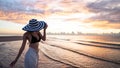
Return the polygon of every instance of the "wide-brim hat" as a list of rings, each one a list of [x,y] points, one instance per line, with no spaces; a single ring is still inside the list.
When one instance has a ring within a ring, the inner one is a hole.
[[[22,30],[29,31],[39,31],[44,28],[44,27],[46,23],[43,21],[37,21],[36,19],[32,19],[28,22],[30,23],[28,24],[22,28]]]

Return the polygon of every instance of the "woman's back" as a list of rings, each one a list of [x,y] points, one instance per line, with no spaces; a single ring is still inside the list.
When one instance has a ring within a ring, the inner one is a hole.
[[[40,50],[38,48],[40,40],[41,40],[41,37],[39,33],[41,32],[27,32],[26,35],[27,33],[27,38],[29,42],[29,47],[31,47],[37,50]]]
[[[29,43],[35,43],[40,42],[41,38],[39,34],[38,33],[35,35],[34,36],[31,32],[31,42]]]

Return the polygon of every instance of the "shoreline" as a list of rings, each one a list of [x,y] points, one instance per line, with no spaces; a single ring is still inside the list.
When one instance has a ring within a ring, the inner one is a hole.
[[[13,41],[22,40],[22,36],[0,36],[0,42],[4,42]]]
[[[119,62],[119,54],[120,56],[118,49],[111,49],[109,48],[116,47],[120,48],[119,47],[120,44],[109,42],[94,40],[87,40],[83,38],[84,39],[75,39],[71,40],[72,36],[71,38],[69,37],[64,38],[64,36],[60,37],[62,36],[55,37],[57,36],[48,36],[47,42],[49,43],[50,40],[50,44],[43,46],[45,45],[40,44],[39,50],[40,48],[39,55],[40,53],[39,64],[39,68],[77,68],[77,67],[73,65],[79,64],[77,65],[87,66],[85,65],[87,62],[87,60],[86,61],[83,59],[87,59],[91,62],[95,63],[94,65],[90,65],[91,67],[95,65],[97,67],[101,64],[105,65],[104,66],[99,66],[101,67],[106,68],[104,67],[108,67],[114,66],[119,68],[119,65],[117,64],[111,63],[111,61]],[[9,64],[14,58],[17,54],[21,45],[22,41],[22,36],[0,36],[0,40],[3,40],[1,41],[0,42],[0,62],[0,68],[9,68],[8,66]],[[21,54],[21,58],[18,62],[16,66],[16,68],[23,68],[24,62],[24,56],[29,47],[27,44],[26,47],[22,55]],[[94,54],[92,55],[93,57],[95,56],[99,58],[103,58],[103,56],[105,60],[108,60],[108,62],[105,62],[101,60],[96,59],[89,56],[86,56],[90,54]],[[98,49],[102,52],[98,54],[96,54],[96,53]],[[69,62],[73,62],[75,64],[69,64]],[[75,44],[75,42],[73,43],[74,40],[77,40]],[[67,61],[64,62],[64,59],[67,59]],[[85,52],[87,52],[89,51],[89,54],[85,53]],[[61,41],[63,41],[64,42],[60,44]],[[88,50],[84,50],[84,48],[88,49]],[[86,63],[82,63],[84,60]],[[78,42],[81,44],[76,44]],[[56,46],[53,46],[53,42],[54,44]],[[107,48],[100,47],[103,46]],[[67,43],[67,42],[71,42],[72,43]],[[83,45],[87,45],[88,46],[83,46]],[[79,54],[76,53],[81,53],[81,55]],[[106,66],[106,64],[108,64],[108,66]],[[88,63],[88,64],[92,64],[90,63]],[[68,45],[70,46],[65,46]],[[63,48],[65,49],[60,49]],[[91,50],[94,49],[96,50]],[[96,51],[95,53],[93,52]],[[80,67],[83,68],[85,67]],[[102,39],[104,39],[103,37]],[[96,48],[95,46],[96,44]],[[85,55],[83,54],[87,54]],[[57,56],[57,60],[56,58]],[[70,50],[67,50],[68,49]],[[104,55],[101,55],[102,54]],[[109,55],[111,56],[108,56]]]

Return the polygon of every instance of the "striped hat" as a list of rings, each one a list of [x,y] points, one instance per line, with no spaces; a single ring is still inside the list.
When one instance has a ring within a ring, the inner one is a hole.
[[[43,21],[37,21],[36,19],[32,19],[28,22],[30,23],[28,24],[22,28],[22,30],[29,31],[38,31],[44,28],[44,27],[46,23]]]

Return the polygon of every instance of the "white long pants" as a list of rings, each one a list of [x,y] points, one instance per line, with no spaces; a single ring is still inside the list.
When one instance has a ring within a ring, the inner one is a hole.
[[[29,48],[25,56],[25,63],[24,61],[25,68],[38,68],[38,54],[36,50],[30,47]]]

